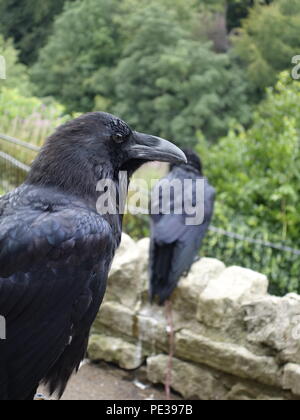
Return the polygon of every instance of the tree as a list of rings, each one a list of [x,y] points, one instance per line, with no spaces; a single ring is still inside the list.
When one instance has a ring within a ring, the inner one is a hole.
[[[254,6],[254,0],[228,0],[227,3],[227,8],[226,12],[227,22],[228,31],[230,32],[233,29],[240,27],[242,19],[244,19],[248,16],[250,8]]]
[[[4,0],[0,0],[0,32],[7,38],[13,38],[16,46],[21,52],[20,57],[22,62],[26,64],[32,64],[37,58],[38,51],[45,43],[51,31],[54,18],[62,11],[64,4],[66,0]]]
[[[4,57],[6,70],[6,79],[0,79],[0,92],[3,87],[10,88],[18,88],[19,92],[27,96],[31,94],[32,86],[30,85],[28,73],[26,66],[19,62],[19,53],[14,47],[12,40],[5,40],[0,34],[0,55]]]
[[[300,46],[299,30],[300,24],[300,0],[278,0],[268,5],[263,5],[257,4],[250,12],[249,16],[244,22],[242,27],[237,33],[238,35],[233,39],[236,55],[241,59],[244,64],[247,76],[254,88],[261,92],[267,87],[275,85],[278,72],[288,69],[291,65],[292,56],[299,54]]]
[[[68,5],[55,22],[53,32],[46,46],[42,50],[38,61],[33,68],[32,77],[37,86],[36,94],[40,96],[53,96],[67,107],[67,112],[80,111],[84,112],[99,109],[119,114],[131,122],[134,126],[174,138],[178,143],[195,145],[196,131],[201,130],[212,139],[225,134],[231,117],[238,118],[243,122],[247,122],[249,114],[245,94],[245,83],[241,74],[229,56],[214,53],[205,38],[198,40],[191,28],[198,8],[194,5],[195,0],[187,0],[186,4],[178,0],[153,0],[150,4],[145,0],[87,0],[83,2],[79,0]]]
[[[58,17],[54,25],[54,30],[47,44],[41,51],[38,62],[33,68],[32,77],[37,86],[36,92],[39,96],[52,95],[67,106],[68,111],[90,111],[94,109],[96,103],[100,104],[103,110],[108,109],[110,101],[110,74],[121,52],[122,46],[122,41],[120,37],[120,25],[115,19],[119,4],[118,0],[87,0],[83,2],[78,0],[73,3],[68,3],[63,13]]]
[[[234,117],[239,118],[241,122],[246,122],[249,115],[244,91],[245,85],[239,72],[231,62],[229,56],[215,53],[211,50],[210,44],[197,42],[191,39],[174,18],[172,11],[164,9],[162,5],[152,4],[127,21],[128,31],[131,35],[131,39],[128,43],[121,60],[114,73],[116,103],[113,107],[114,112],[118,114],[142,130],[155,132],[159,135],[169,137],[181,145],[193,146],[196,142],[196,132],[200,130],[210,139],[214,139],[226,133],[230,119]]]

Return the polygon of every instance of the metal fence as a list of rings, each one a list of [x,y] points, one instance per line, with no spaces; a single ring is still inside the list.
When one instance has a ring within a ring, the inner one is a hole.
[[[17,152],[20,147],[26,150],[30,150],[36,152],[38,151],[38,148],[13,138],[0,133],[0,195],[3,195],[22,183],[25,180],[26,176],[30,169],[30,167],[16,158]],[[7,152],[11,152],[11,148],[15,150],[16,154],[9,153]]]
[[[233,232],[217,227],[211,226],[202,248],[201,254],[222,260],[227,265],[237,265],[252,269],[263,273],[267,275],[270,281],[270,292],[278,295],[282,295],[288,292],[295,292],[300,293],[300,284],[299,280],[300,266],[300,250],[294,248],[285,243],[274,243],[268,240],[263,239],[262,233],[256,232],[253,233],[250,229],[246,232],[243,226],[243,233]],[[0,195],[5,194],[22,183],[25,179],[29,170],[28,159],[28,155],[19,152],[29,151],[33,158],[40,149],[37,147],[0,133]],[[125,218],[126,223],[134,225],[135,232],[139,232],[141,236],[148,233],[148,225],[149,221],[147,216],[140,216],[137,218]],[[19,156],[26,156],[27,161],[25,163],[16,158]],[[239,231],[238,225],[234,230]]]
[[[236,265],[248,268],[263,273],[268,277],[270,284],[269,293],[281,296],[287,293],[292,292],[300,293],[300,284],[299,280],[300,268],[300,251],[289,246],[284,242],[279,242],[273,243],[267,240],[262,239],[264,233],[248,229],[247,235],[229,232],[212,226],[206,238],[201,252],[205,255],[222,260],[227,266]],[[235,227],[238,231],[239,226]]]

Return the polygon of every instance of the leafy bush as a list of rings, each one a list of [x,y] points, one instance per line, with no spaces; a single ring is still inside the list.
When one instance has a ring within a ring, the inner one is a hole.
[[[283,72],[275,88],[268,89],[266,98],[258,107],[253,117],[253,125],[247,131],[239,125],[234,125],[227,137],[223,138],[218,144],[210,147],[202,139],[199,151],[205,164],[207,176],[218,191],[218,200],[214,222],[219,227],[239,233],[241,228],[245,236],[291,246],[300,249],[299,231],[300,215],[300,204],[298,199],[300,192],[299,175],[300,149],[299,145],[300,121],[298,117],[300,110],[300,84],[292,80],[289,73]],[[249,266],[249,255],[253,261],[262,266],[260,270],[269,274],[274,288],[279,294],[288,291],[299,291],[299,274],[300,268],[299,257],[283,252],[272,252],[268,266],[264,264],[263,252],[270,252],[263,248],[258,251],[256,247],[250,246],[248,251],[235,252],[235,258],[241,265]],[[216,247],[213,252],[220,257]],[[231,253],[233,249],[229,253],[228,258],[232,262]]]
[[[253,228],[262,227],[273,233],[279,240],[286,240],[299,241],[298,237],[300,218],[300,204],[298,199],[300,191],[299,176],[299,168],[300,154],[299,141],[300,121],[298,117],[300,112],[300,84],[292,80],[289,73],[283,73],[275,89],[270,88],[267,92],[267,97],[258,107],[253,116],[253,126],[247,130],[238,125],[233,126],[227,137],[223,138],[216,146],[199,148],[204,160],[208,175],[212,182],[218,188],[218,200],[244,217],[248,226]]]
[[[237,36],[233,39],[235,46],[235,52],[242,60],[249,80],[254,87],[262,91],[267,87],[272,86],[276,83],[278,73],[291,67],[291,61],[293,56],[299,54],[300,46],[299,28],[300,26],[300,0],[277,0],[269,5],[262,5],[258,1],[255,7],[251,10],[249,16],[244,22],[241,29],[237,31]]]
[[[299,275],[300,271],[300,260],[299,256],[291,252],[262,245],[261,241],[268,245],[269,241],[280,247],[294,246],[295,244],[285,241],[280,241],[266,230],[250,228],[246,225],[242,217],[239,217],[234,214],[231,220],[225,223],[220,220],[217,213],[213,221],[214,225],[240,236],[237,238],[231,237],[224,234],[213,231],[209,231],[201,250],[201,255],[222,260],[227,266],[236,265],[251,269],[265,274],[268,278],[270,283],[269,293],[281,296],[287,293],[292,292],[300,293]]]
[[[228,55],[216,54],[205,40],[196,39],[193,28],[197,15],[196,9],[189,8],[180,1],[172,2],[168,0],[151,2],[131,0],[120,2],[116,0],[86,0],[85,2],[77,1],[67,5],[64,11],[55,22],[54,31],[32,71],[33,80],[37,85],[36,94],[43,96],[53,96],[66,105],[68,111],[88,111],[99,109],[118,114],[138,129],[169,137],[182,145],[195,145],[196,130],[202,130],[208,138],[215,140],[219,135],[225,135],[231,118],[237,118],[243,123],[248,123],[250,113],[245,90],[247,86],[242,74]]]
[[[38,51],[44,44],[52,28],[53,21],[55,16],[60,13],[63,8],[65,0],[16,0],[0,0],[0,33],[4,33],[5,37],[14,39],[16,46],[21,52],[21,59],[23,63],[30,64],[36,60]]]
[[[30,83],[27,69],[24,65],[19,62],[19,52],[15,48],[13,44],[12,40],[5,40],[1,34],[0,37],[0,55],[4,57],[6,64],[6,79],[0,79],[0,94],[4,87],[9,88],[17,88],[24,95],[31,95],[32,87]]]
[[[110,74],[122,50],[122,41],[119,34],[121,26],[115,20],[119,6],[118,0],[88,0],[82,1],[78,0],[72,3],[68,3],[64,11],[55,22],[53,32],[46,46],[41,50],[39,59],[32,72],[32,77],[37,86],[35,93],[40,96],[53,96],[66,105],[69,112],[84,112],[93,110],[97,104],[103,111],[107,110],[110,102]]]
[[[164,137],[170,138],[183,146],[195,146],[196,140],[196,131],[200,130],[210,139],[214,140],[220,136],[226,134],[231,118],[238,118],[243,124],[249,121],[249,109],[245,92],[246,84],[239,70],[232,64],[228,55],[218,54],[212,51],[210,44],[198,42],[190,39],[188,35],[176,20],[173,12],[164,9],[162,5],[151,4],[127,21],[128,32],[132,34],[114,75],[116,100],[116,104],[113,108],[114,112],[119,114],[133,125],[145,131],[156,133]]]

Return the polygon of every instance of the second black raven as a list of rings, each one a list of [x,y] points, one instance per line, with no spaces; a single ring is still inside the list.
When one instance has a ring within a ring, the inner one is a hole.
[[[189,150],[184,150],[188,160],[188,164],[182,163],[173,165],[169,174],[159,182],[155,189],[159,193],[152,204],[152,226],[150,265],[150,297],[152,301],[158,295],[160,305],[165,303],[169,298],[176,287],[181,276],[189,271],[197,256],[213,215],[215,196],[215,190],[203,175],[201,162],[197,154]],[[186,204],[190,204],[191,210],[195,207],[203,206],[204,213],[202,222],[187,226],[187,220],[192,216],[186,210]],[[170,197],[164,197],[163,191],[169,191],[164,189],[166,182],[174,185],[174,181],[179,181],[183,192],[177,196],[172,189]],[[202,180],[203,195],[197,198],[197,180]],[[165,214],[162,208],[164,200],[170,202],[170,214]]]
[[[84,115],[60,127],[48,140],[34,163],[26,183],[0,199],[0,315],[6,322],[6,340],[0,340],[0,400],[29,400],[33,398],[41,381],[48,384],[51,392],[57,391],[61,396],[73,371],[77,369],[85,355],[90,329],[98,311],[105,291],[107,278],[111,263],[121,238],[122,218],[121,214],[99,214],[96,210],[96,203],[99,198],[96,190],[99,180],[110,179],[119,188],[119,171],[128,171],[129,176],[146,161],[157,160],[183,163],[186,159],[182,151],[170,143],[162,139],[132,131],[126,123],[109,114],[96,112]]]

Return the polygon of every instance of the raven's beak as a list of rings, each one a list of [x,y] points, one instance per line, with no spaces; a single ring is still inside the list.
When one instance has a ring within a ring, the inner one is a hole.
[[[168,162],[174,164],[183,163],[187,163],[187,159],[185,155],[178,147],[166,140],[161,138],[141,133],[134,132],[134,143],[130,149],[130,159],[135,159],[149,161],[155,161]]]

